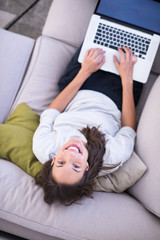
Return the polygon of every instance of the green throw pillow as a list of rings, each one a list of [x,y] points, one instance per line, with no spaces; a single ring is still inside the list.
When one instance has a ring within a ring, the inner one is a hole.
[[[16,164],[17,165],[30,175],[34,177],[36,176],[36,175],[40,170],[42,166],[42,165],[38,160],[33,153],[32,148],[32,141],[33,135],[35,131],[39,124],[39,116],[29,107],[24,103],[19,104],[13,112],[8,119],[4,124],[0,124],[0,157],[8,160]]]

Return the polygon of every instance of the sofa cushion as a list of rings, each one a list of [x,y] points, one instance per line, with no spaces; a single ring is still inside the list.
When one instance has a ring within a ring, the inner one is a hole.
[[[36,174],[41,170],[42,164],[38,161],[33,153],[32,148],[32,141],[33,135],[35,131],[39,124],[39,117],[33,110],[29,108],[26,104],[23,103],[18,106],[4,124],[0,124],[0,157],[1,157],[10,161],[14,163],[20,167],[26,172],[35,178]]]
[[[147,100],[139,122],[137,132],[136,151],[140,157],[144,162],[149,170],[145,174],[134,186],[129,189],[129,193],[137,199],[149,210],[155,214],[160,217],[160,170],[159,172],[160,166],[160,160],[159,162],[160,154],[160,98],[160,76],[156,81],[151,91]]]
[[[83,40],[91,17],[96,7],[98,0],[65,0],[54,0],[51,6],[45,25],[43,31],[43,35],[49,36],[53,38],[57,39],[70,44],[74,46],[79,47]]]
[[[97,191],[115,192],[119,193],[124,191],[128,188],[135,184],[143,175],[146,172],[147,168],[145,165],[135,152],[133,152],[133,153],[129,160],[127,161],[116,171],[107,175],[108,176],[97,177],[99,178],[95,179],[95,185],[94,189]]]
[[[9,112],[17,93],[22,83],[24,75],[30,59],[34,44],[35,41],[33,39],[1,29],[0,30],[0,91],[1,89],[0,98],[0,111],[1,109],[0,118],[0,123],[4,122],[7,117],[8,112]]]
[[[86,239],[91,240],[95,240],[99,239],[103,240],[108,239],[116,240],[129,239],[133,240],[137,239],[144,240],[159,239],[160,234],[159,221],[156,217],[145,210],[142,205],[125,193],[121,194],[111,193],[102,193],[98,192],[93,194],[94,199],[85,198],[80,201],[81,204],[74,204],[68,207],[55,203],[50,206],[44,203],[42,189],[34,184],[33,178],[26,174],[19,168],[10,162],[0,159],[0,187],[1,191],[0,198],[0,218],[14,224],[26,229],[41,233],[46,234],[46,238],[35,238],[34,234],[32,238],[28,238],[29,234],[24,237],[31,239],[40,239],[51,240],[51,236],[55,238],[70,240]]]
[[[57,83],[59,79],[64,72],[68,64],[76,50],[76,48],[52,39],[47,37],[41,37],[37,40],[32,59],[31,63],[26,75],[22,86],[19,92],[10,112],[11,113],[19,103],[25,102],[29,106],[37,113],[39,114],[49,106],[49,105],[58,94],[58,85]]]
[[[160,47],[159,45],[158,51],[155,58],[152,69],[152,71],[158,74],[160,74]]]
[[[137,122],[139,122],[140,117],[144,107],[145,103],[152,88],[152,87],[154,84],[158,76],[158,75],[152,72],[151,72],[149,76],[148,80],[146,84],[144,84],[140,98],[138,104],[136,108],[136,112]]]

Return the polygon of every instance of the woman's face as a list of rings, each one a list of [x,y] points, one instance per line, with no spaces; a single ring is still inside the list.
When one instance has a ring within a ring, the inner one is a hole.
[[[70,140],[60,147],[57,154],[53,159],[52,164],[54,164],[52,170],[52,177],[57,183],[66,184],[74,184],[78,182],[82,179],[83,176],[85,171],[88,171],[89,167],[87,160],[88,160],[88,151],[86,147],[85,148],[85,144],[79,137],[75,137],[70,139]]]

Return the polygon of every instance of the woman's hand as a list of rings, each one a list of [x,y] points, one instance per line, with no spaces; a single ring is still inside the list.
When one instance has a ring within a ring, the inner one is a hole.
[[[81,70],[88,73],[90,75],[95,72],[101,68],[105,61],[105,51],[103,51],[103,50],[99,48],[94,48],[96,49],[89,49],[86,54],[84,60],[83,59]]]
[[[125,53],[121,50],[123,49],[118,49],[118,50],[120,54],[120,63],[118,60],[116,56],[114,56],[114,62],[119,73],[121,77],[122,82],[122,86],[126,86],[126,83],[128,86],[128,83],[133,83],[133,71],[134,65],[137,61],[137,58],[128,47],[123,47]]]

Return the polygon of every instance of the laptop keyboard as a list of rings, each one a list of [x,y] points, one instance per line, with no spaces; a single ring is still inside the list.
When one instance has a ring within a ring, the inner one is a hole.
[[[144,59],[145,59],[147,52],[151,40],[147,38],[128,32],[102,23],[99,23],[96,34],[94,39],[94,43],[117,50],[117,48],[121,48],[122,46],[126,46],[130,48],[133,53],[138,57]]]

